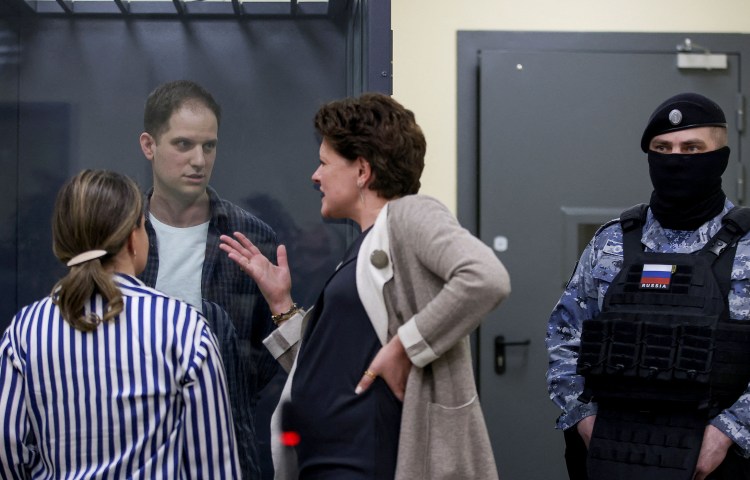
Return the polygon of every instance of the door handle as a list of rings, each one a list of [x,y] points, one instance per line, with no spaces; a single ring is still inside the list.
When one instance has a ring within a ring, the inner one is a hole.
[[[512,347],[527,346],[531,344],[530,339],[522,340],[523,341],[506,342],[504,336],[500,335],[495,338],[495,370],[496,374],[501,375],[505,373],[506,367],[506,347]]]

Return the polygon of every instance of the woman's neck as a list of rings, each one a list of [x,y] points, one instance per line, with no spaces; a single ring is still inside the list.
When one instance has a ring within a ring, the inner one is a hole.
[[[364,231],[372,226],[383,208],[389,201],[389,200],[376,195],[365,195],[362,207],[360,208],[358,218],[352,218],[360,227],[361,231]]]

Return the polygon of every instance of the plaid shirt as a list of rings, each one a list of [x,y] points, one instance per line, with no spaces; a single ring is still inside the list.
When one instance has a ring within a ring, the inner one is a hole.
[[[231,235],[236,231],[243,232],[271,261],[276,262],[277,239],[275,232],[261,220],[237,206],[219,197],[215,190],[208,186],[211,216],[209,224],[201,282],[201,290],[204,303],[204,313],[219,339],[221,354],[226,367],[239,453],[244,478],[260,478],[253,420],[258,394],[278,370],[278,365],[262,344],[262,340],[273,330],[270,310],[254,281],[237,267],[219,248],[219,235]],[[155,287],[159,265],[157,237],[147,213],[146,224],[150,244],[147,266],[139,278],[149,286]],[[146,196],[146,212],[150,206],[151,189]],[[206,309],[207,301],[219,307]],[[227,314],[232,322],[224,321]]]

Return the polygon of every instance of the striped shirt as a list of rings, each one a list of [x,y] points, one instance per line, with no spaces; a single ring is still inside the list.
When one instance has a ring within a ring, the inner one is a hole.
[[[146,286],[134,277],[116,273],[115,280],[122,291],[124,307],[118,318],[101,324],[94,332],[83,332],[75,329],[62,319],[58,307],[47,297],[23,308],[15,317],[0,342],[0,431],[0,478],[56,479],[61,478],[151,478],[160,479],[239,478],[240,474],[224,371],[215,338],[200,313],[185,303],[166,296]],[[102,297],[96,294],[85,309],[103,314]]]

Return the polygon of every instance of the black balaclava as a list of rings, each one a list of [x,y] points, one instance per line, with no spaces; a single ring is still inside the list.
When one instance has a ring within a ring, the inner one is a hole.
[[[651,116],[641,139],[641,149],[648,153],[649,169],[654,190],[651,197],[650,206],[654,215],[664,228],[679,230],[693,230],[721,212],[726,198],[721,186],[721,176],[727,167],[730,150],[726,146],[713,151],[696,154],[663,154],[649,150],[650,141],[656,136],[671,132],[709,126],[726,128],[726,117],[719,105],[704,96],[694,93],[682,93],[668,99],[656,108]]]
[[[653,151],[648,152],[649,171],[654,190],[651,195],[650,206],[655,217],[664,228],[679,230],[693,230],[720,213],[724,206],[726,196],[722,189],[721,177],[727,166],[730,152],[729,146],[716,150],[698,154],[663,154]]]

